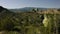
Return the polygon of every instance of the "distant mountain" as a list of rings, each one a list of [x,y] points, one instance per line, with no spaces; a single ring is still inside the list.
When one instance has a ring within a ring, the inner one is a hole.
[[[17,12],[15,11],[20,12],[28,12],[33,10],[31,9],[35,9],[38,7],[26,7],[22,8],[14,9],[9,9],[12,11]],[[40,10],[47,10],[47,8],[38,8]]]

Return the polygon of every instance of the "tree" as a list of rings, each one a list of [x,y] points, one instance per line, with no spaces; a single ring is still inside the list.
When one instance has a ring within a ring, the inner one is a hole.
[[[59,9],[56,10],[60,11],[60,7]]]
[[[34,9],[31,10],[34,12],[36,12],[36,10]]]

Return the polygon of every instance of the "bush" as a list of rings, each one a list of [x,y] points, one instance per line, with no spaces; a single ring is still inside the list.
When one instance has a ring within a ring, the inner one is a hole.
[[[10,32],[5,32],[5,34],[21,34],[15,31],[8,31]]]

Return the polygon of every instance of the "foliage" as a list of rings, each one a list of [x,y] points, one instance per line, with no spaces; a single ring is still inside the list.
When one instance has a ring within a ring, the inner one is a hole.
[[[14,13],[7,10],[2,11],[2,13],[0,12],[1,13],[0,16],[0,31],[6,31],[7,33],[8,34],[51,34],[55,33],[55,30],[57,33],[57,29],[56,31],[55,28],[58,29],[60,28],[60,17],[59,19],[60,15],[60,14],[41,14],[37,12],[36,11],[35,9],[31,10],[35,12],[26,12]],[[56,24],[56,22],[57,22],[57,23]],[[57,26],[58,26],[58,27],[57,28]]]

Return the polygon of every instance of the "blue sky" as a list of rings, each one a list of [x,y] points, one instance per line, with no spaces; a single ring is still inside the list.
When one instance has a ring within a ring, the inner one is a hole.
[[[6,8],[17,8],[30,7],[35,7],[48,8],[60,8],[60,0],[0,0],[0,6],[2,6]]]

